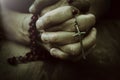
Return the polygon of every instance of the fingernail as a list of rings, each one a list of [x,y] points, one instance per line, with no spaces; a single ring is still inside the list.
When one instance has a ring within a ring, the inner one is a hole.
[[[29,8],[29,12],[34,13],[35,11],[35,6],[33,5]]]
[[[46,43],[50,42],[49,41],[49,36],[47,34],[43,33],[41,36],[41,40]]]
[[[36,23],[36,25],[37,29],[38,29],[42,30],[44,27],[43,21],[40,19],[38,19]]]
[[[96,29],[97,28],[93,27],[92,30],[95,31]]]
[[[55,55],[57,51],[57,49],[56,48],[52,48],[50,51],[50,53],[52,56],[56,56]]]

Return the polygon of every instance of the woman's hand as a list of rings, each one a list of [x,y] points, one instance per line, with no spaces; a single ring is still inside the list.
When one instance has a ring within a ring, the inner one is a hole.
[[[60,7],[48,12],[38,19],[37,24],[36,22],[37,28],[39,31],[43,31],[42,35],[41,36],[42,42],[47,44],[51,44],[50,48],[49,49],[49,50],[51,54],[52,55],[59,58],[64,59],[69,58],[69,56],[73,56],[80,55],[81,53],[81,48],[79,40],[79,38],[76,38],[72,36],[75,34],[76,30],[74,26],[75,22],[74,16],[76,15],[73,15],[73,11],[77,9],[70,6],[62,6],[64,7]],[[86,31],[92,27],[95,23],[95,16],[92,14],[84,14],[78,13],[81,14],[77,16],[77,20],[80,25],[79,29],[82,31]],[[96,37],[96,32],[97,32],[95,28],[93,28],[87,36],[83,39],[83,45],[85,50],[86,48],[86,50],[95,45]]]

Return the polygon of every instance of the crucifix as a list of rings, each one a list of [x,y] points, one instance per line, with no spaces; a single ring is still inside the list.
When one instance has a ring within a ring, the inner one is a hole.
[[[76,30],[76,34],[72,36],[78,37],[80,41],[81,51],[83,59],[86,59],[85,55],[84,48],[82,40],[83,39],[82,35],[83,35],[87,32],[81,32],[79,28],[80,26],[77,21],[77,17],[75,17],[75,22],[74,26]]]

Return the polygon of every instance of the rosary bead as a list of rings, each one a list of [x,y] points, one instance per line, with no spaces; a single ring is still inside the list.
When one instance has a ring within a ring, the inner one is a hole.
[[[37,44],[36,41],[32,41],[31,44],[34,46]]]
[[[18,58],[19,61],[22,61],[22,58],[24,57],[20,56]]]
[[[36,55],[36,51],[34,50],[32,50],[32,55],[35,56]]]
[[[31,26],[30,25],[28,32],[31,33],[31,31],[37,29],[35,27]]]
[[[36,29],[35,26],[31,26],[30,25],[29,30],[35,30]]]
[[[38,34],[36,30],[31,30],[31,34],[29,35],[37,36],[37,34]]]
[[[36,37],[37,34],[33,29],[30,34],[31,37],[29,38],[33,38]]]
[[[24,63],[28,62],[27,61],[27,56],[26,56],[22,57],[22,58],[21,62]]]
[[[36,21],[38,18],[38,16],[36,15],[34,15],[30,18],[34,21]]]
[[[16,65],[17,63],[16,57],[11,57],[13,58],[8,59],[8,62],[13,65]]]
[[[37,38],[36,34],[37,36],[37,32],[34,32],[29,34],[29,38],[32,40],[36,40]]]
[[[35,26],[37,25],[33,23],[35,22],[30,22],[29,25],[31,26]]]
[[[36,41],[32,41],[31,43],[30,41],[30,45],[31,49],[36,48],[37,48],[37,42]]]
[[[31,30],[31,33],[35,33],[36,30]]]
[[[35,39],[30,39],[30,43],[31,45],[30,46],[35,47],[34,41],[35,42]],[[36,43],[38,43],[36,42]],[[34,44],[34,45],[33,44]]]
[[[9,58],[7,59],[8,63],[12,64],[12,60],[13,59]]]
[[[37,46],[36,44],[30,46],[31,51],[36,51],[37,49],[36,50]]]
[[[70,5],[73,1],[74,0],[67,0],[67,1]]]
[[[27,57],[27,61],[32,61],[33,59],[33,55],[31,55]]]
[[[31,55],[31,52],[30,52],[26,54],[27,57]]]
[[[29,61],[30,61],[31,57],[32,57],[32,53],[30,52],[26,54],[26,60]]]
[[[74,16],[79,13],[79,11],[75,9],[74,10],[73,8],[72,13]]]
[[[26,54],[27,61],[28,60],[29,60],[33,58],[36,54],[36,52],[35,51],[31,51],[31,52]]]
[[[32,34],[32,35],[29,36],[29,38],[31,38],[32,43],[34,39],[35,41],[37,37]]]
[[[39,56],[37,55],[36,56],[35,55],[33,59],[34,61],[38,60]]]

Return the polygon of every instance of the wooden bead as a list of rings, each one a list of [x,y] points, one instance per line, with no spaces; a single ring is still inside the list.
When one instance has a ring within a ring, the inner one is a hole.
[[[33,27],[34,26],[35,28],[36,24],[34,22],[30,22],[29,25]]]
[[[23,57],[21,55],[20,57],[19,55],[18,60],[21,61]]]
[[[75,9],[73,9],[72,12],[73,15],[75,15],[79,13],[79,11]]]
[[[35,22],[38,18],[38,16],[37,15],[33,15],[31,18],[33,22],[35,19]]]
[[[8,59],[8,63],[13,64],[11,65],[16,65],[17,63],[16,57],[13,57]]]
[[[73,1],[74,0],[67,0],[67,1],[70,5]]]
[[[32,39],[29,39],[33,41],[31,42],[35,42],[32,40],[36,40],[37,37],[32,34],[31,32],[32,35],[31,35],[28,37]]]

